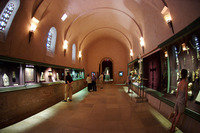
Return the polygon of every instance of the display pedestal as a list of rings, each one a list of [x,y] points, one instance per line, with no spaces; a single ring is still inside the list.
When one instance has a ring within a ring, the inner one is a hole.
[[[110,75],[105,75],[105,80],[109,81],[110,79]]]
[[[138,82],[138,87],[137,88],[139,89],[134,88],[136,89],[132,88],[134,89],[132,90],[138,94],[138,97],[134,97],[134,99],[133,100],[137,103],[147,102],[148,101],[146,97],[146,95],[144,91],[143,80],[147,80],[148,79],[141,78],[141,80],[139,84]]]

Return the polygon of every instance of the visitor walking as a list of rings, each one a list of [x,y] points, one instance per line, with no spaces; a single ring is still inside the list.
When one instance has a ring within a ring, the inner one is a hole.
[[[92,88],[92,80],[89,74],[88,73],[86,80],[86,81],[88,85],[88,91],[90,92]]]
[[[99,77],[100,84],[100,88],[103,89],[103,78],[104,76],[102,72],[101,75]]]
[[[96,86],[96,77],[94,73],[92,76],[92,87],[93,91],[97,91]]]
[[[65,89],[65,95],[64,102],[67,102],[67,98],[69,98],[69,101],[72,101],[72,91],[73,87],[72,86],[73,80],[69,72],[67,72],[67,75],[65,81],[66,84]]]

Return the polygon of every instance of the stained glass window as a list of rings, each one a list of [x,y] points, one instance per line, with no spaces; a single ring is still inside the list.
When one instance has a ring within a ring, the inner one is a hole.
[[[75,63],[76,59],[76,45],[74,43],[72,46],[72,62]]]
[[[51,52],[51,46],[52,38],[52,34],[50,30],[48,33],[47,43],[46,46],[47,47],[47,51]]]
[[[55,52],[55,48],[57,35],[57,31],[56,31],[55,27],[53,27],[49,30],[48,34],[46,46],[47,51],[47,55],[50,56],[54,56]]]
[[[6,6],[6,11],[5,9],[0,20],[0,30],[3,31],[4,31],[10,17],[14,9],[14,4],[13,3],[9,3],[7,7]]]
[[[13,20],[16,13],[20,5],[20,0],[9,0],[5,7],[4,8],[0,15],[0,40],[3,41],[6,39],[7,35]]]

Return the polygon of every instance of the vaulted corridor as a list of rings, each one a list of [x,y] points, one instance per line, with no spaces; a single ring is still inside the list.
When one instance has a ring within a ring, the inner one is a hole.
[[[168,132],[173,119],[167,120],[167,117],[172,113],[177,102],[176,97],[179,93],[179,84],[183,77],[181,74],[181,70],[187,71],[187,84],[185,88],[185,97],[182,102],[185,109],[180,118],[176,127],[181,129],[176,132],[195,133],[199,132],[200,122],[200,6],[200,0],[0,0],[0,133],[119,133],[163,133]],[[93,85],[95,85],[95,79],[92,75],[96,76],[97,84],[105,82],[104,89],[98,89],[98,91],[89,93],[86,86],[87,75],[91,76]],[[71,86],[70,92],[73,96],[73,102],[64,102],[61,100],[66,100],[65,93]],[[129,83],[135,93],[127,93],[127,87],[124,83]],[[139,95],[144,94],[142,98],[132,98],[136,96],[135,92]],[[67,85],[68,79],[73,80],[72,86]],[[134,102],[141,99],[146,101],[141,103]],[[178,110],[179,114],[183,111]]]

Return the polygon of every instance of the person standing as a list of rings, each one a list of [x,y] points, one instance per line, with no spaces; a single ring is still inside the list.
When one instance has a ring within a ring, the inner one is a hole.
[[[86,81],[88,85],[88,92],[90,92],[92,88],[92,80],[89,74],[88,73],[86,80]]]
[[[176,131],[175,130],[176,125],[177,125],[181,115],[184,111],[187,104],[188,94],[188,82],[186,81],[187,79],[187,71],[186,69],[182,69],[181,72],[182,79],[181,80],[179,84],[178,83],[178,87],[176,95],[176,100],[174,108],[175,112],[172,123],[170,130],[172,132]]]
[[[128,93],[130,93],[130,89],[133,89],[131,88],[132,86],[132,79],[131,72],[128,77],[127,75],[127,82],[126,80],[128,87]]]
[[[64,102],[67,102],[68,97],[70,102],[71,100],[72,102],[72,91],[73,87],[72,86],[73,80],[69,72],[67,72],[67,75],[65,81],[66,85],[65,90],[65,95]]]
[[[104,76],[102,72],[100,76],[99,75],[100,84],[100,88],[103,89],[103,78]]]
[[[92,87],[93,91],[97,91],[96,86],[96,77],[94,73],[92,76]]]

